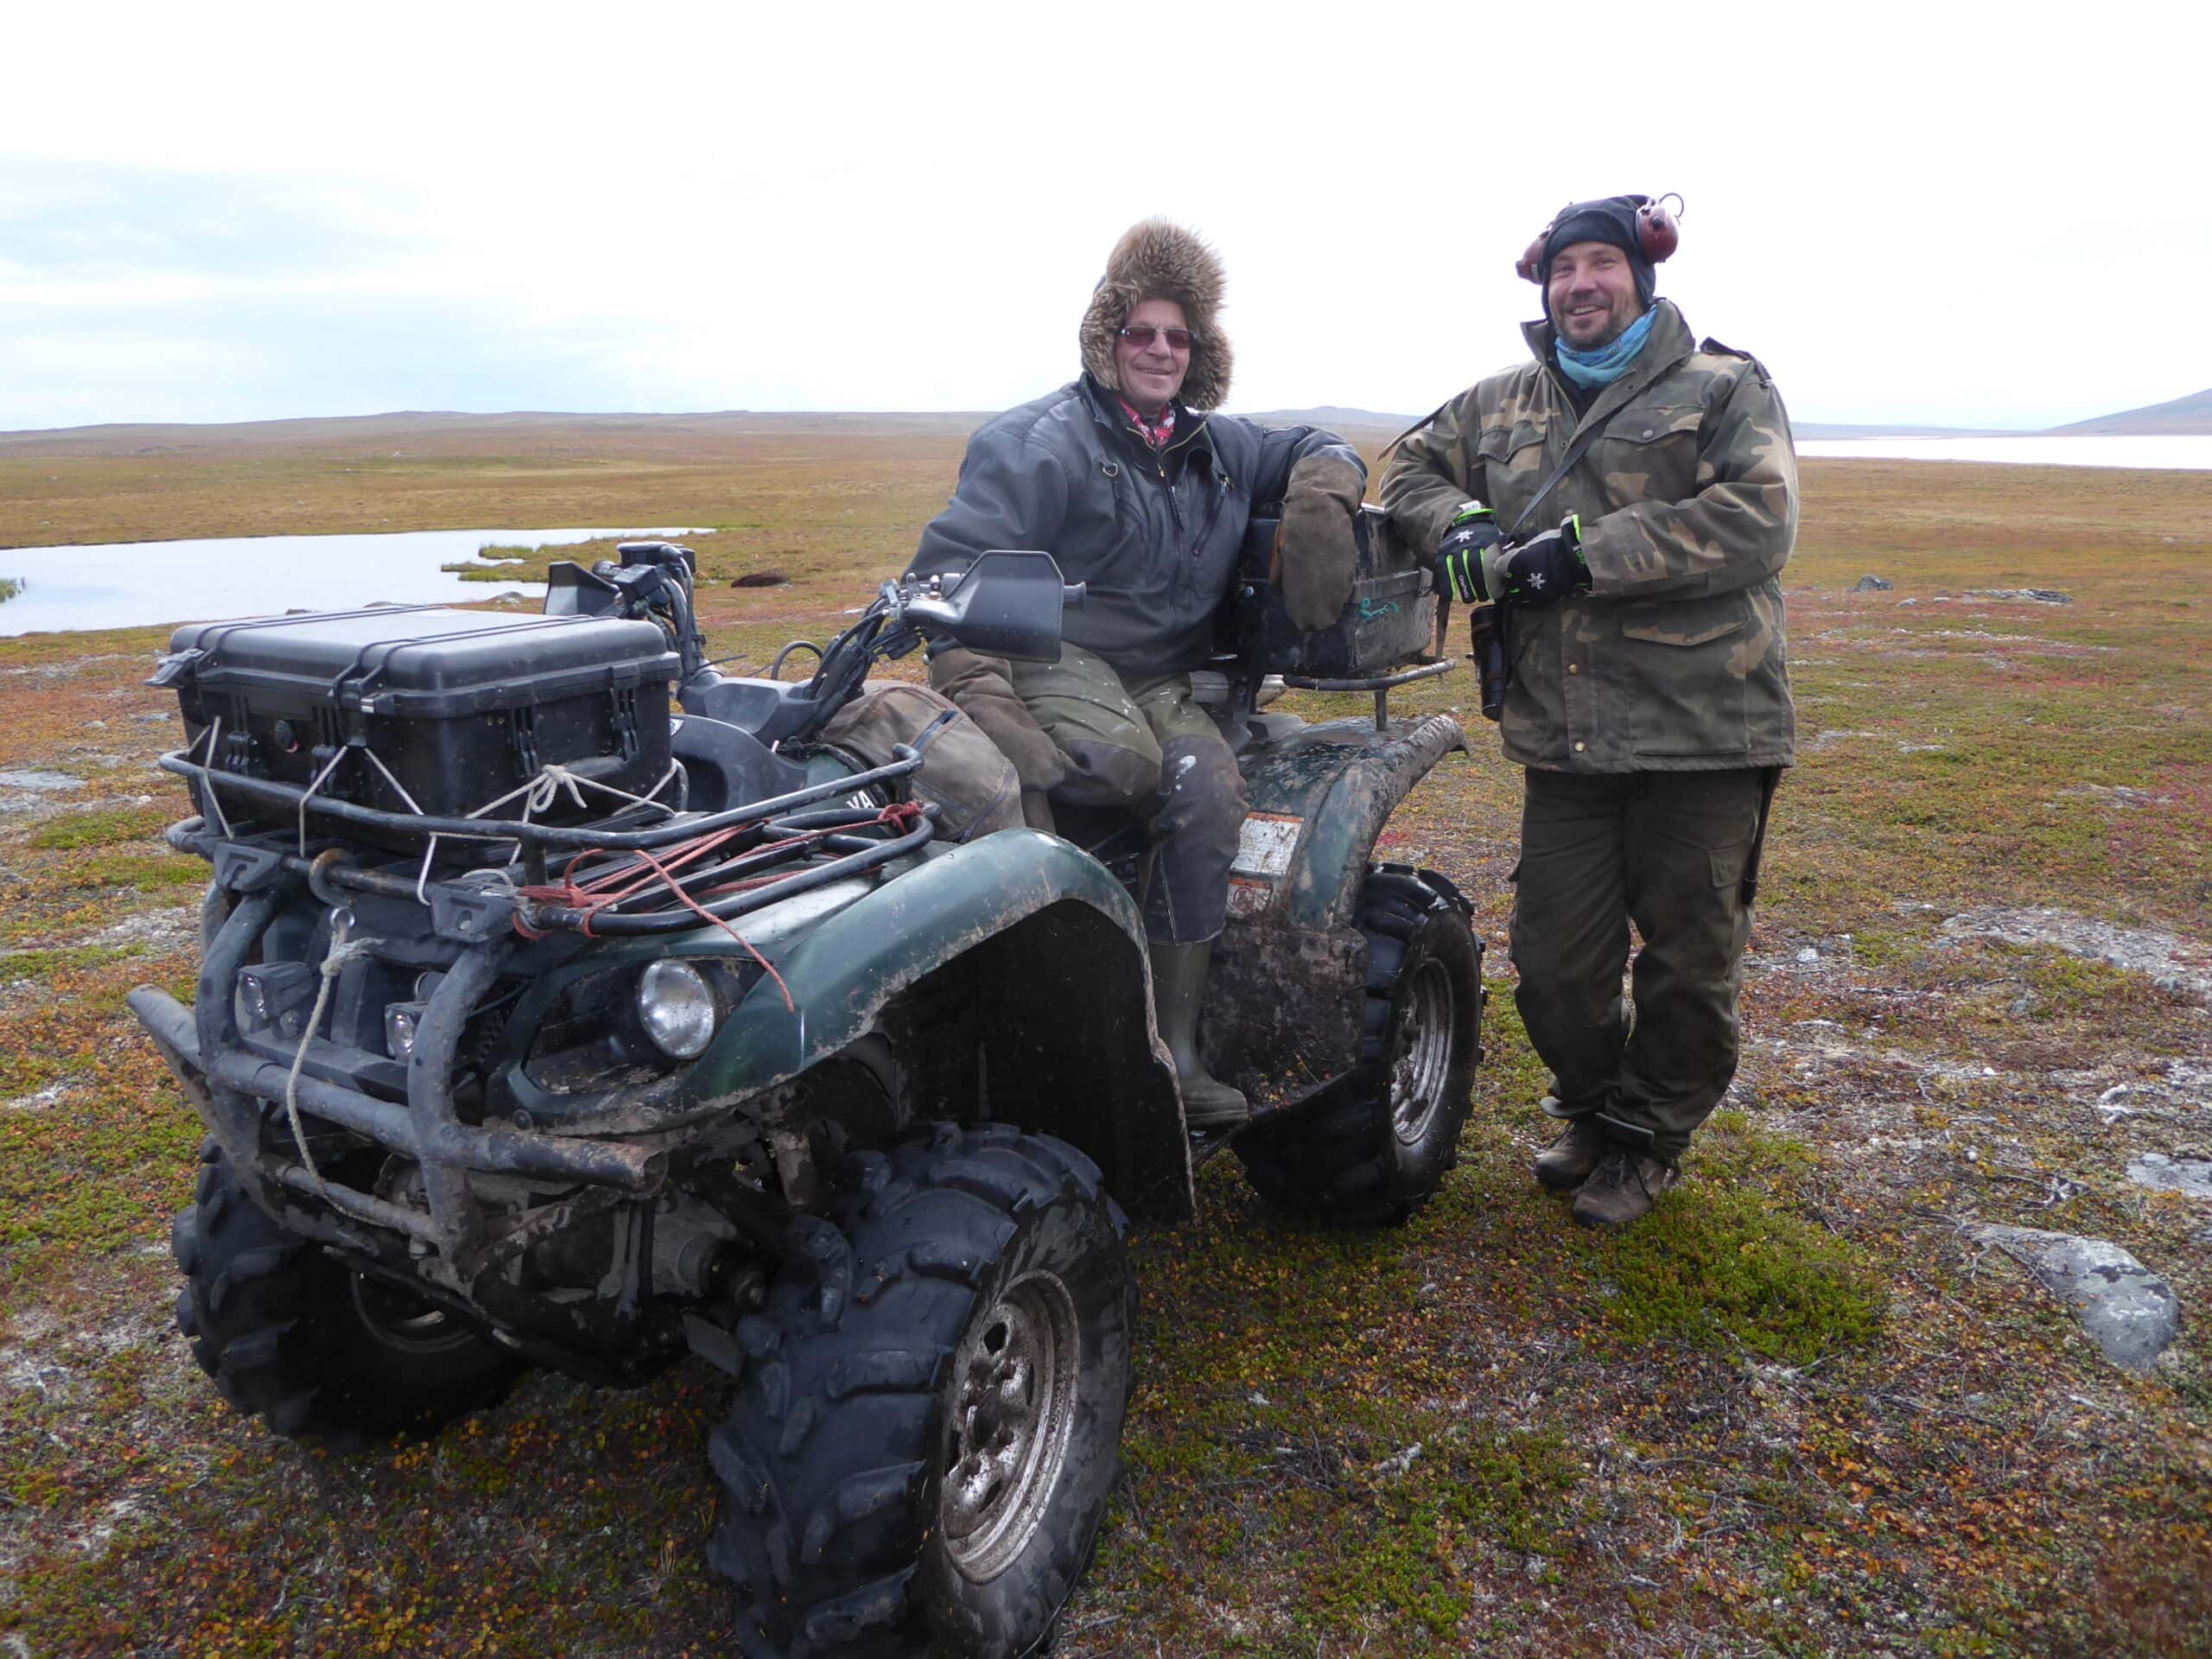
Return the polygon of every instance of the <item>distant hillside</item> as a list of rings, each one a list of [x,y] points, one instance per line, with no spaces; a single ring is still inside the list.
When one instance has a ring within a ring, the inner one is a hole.
[[[1317,425],[1341,432],[1383,430],[1394,435],[1411,425],[1419,416],[1382,413],[1363,409],[1338,406],[1319,406],[1312,408],[1255,411],[1233,410],[1243,417],[1272,425]]]
[[[2020,429],[1961,428],[1897,424],[1866,424],[1792,422],[1793,436],[1802,440],[1845,440],[1882,437],[1947,437],[2027,435]]]
[[[758,434],[966,434],[989,417],[988,412],[933,411],[757,411],[740,410],[686,413],[625,413],[396,411],[361,416],[308,417],[233,423],[112,424],[0,433],[0,454],[146,455],[253,446],[308,448],[498,442],[507,446],[602,444],[645,440],[661,444],[713,442]]]
[[[2196,393],[2149,406],[2111,414],[2049,429],[2054,435],[2212,435],[2212,387]]]

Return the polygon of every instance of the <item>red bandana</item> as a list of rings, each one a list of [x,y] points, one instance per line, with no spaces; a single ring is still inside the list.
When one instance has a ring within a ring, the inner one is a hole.
[[[1148,420],[1125,400],[1116,397],[1131,424],[1138,430],[1150,447],[1156,450],[1164,450],[1171,441],[1175,424],[1175,410],[1172,402],[1164,404],[1157,421]]]

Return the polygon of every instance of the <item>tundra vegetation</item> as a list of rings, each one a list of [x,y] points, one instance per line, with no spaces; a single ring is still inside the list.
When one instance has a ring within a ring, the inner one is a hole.
[[[1783,785],[1748,968],[1745,1066],[1675,1195],[1625,1238],[1583,1235],[1526,1178],[1541,1078],[1504,995],[1494,999],[1461,1166],[1410,1226],[1377,1236],[1317,1232],[1264,1211],[1226,1159],[1204,1169],[1197,1223],[1138,1243],[1143,1306],[1126,1479],[1059,1649],[1070,1654],[2212,1654],[2212,1201],[2131,1182],[2132,1160],[2212,1158],[2212,475],[1814,461],[1789,591],[1802,761]],[[157,832],[183,799],[148,763],[178,735],[173,697],[140,684],[167,630],[0,640],[0,1647],[29,1655],[702,1654],[721,1651],[733,1606],[701,1559],[714,1497],[702,1449],[723,1382],[694,1362],[631,1394],[540,1376],[438,1440],[340,1457],[279,1441],[224,1406],[171,1328],[168,1219],[188,1198],[200,1130],[120,999],[142,981],[190,995],[199,862],[167,853]],[[476,524],[702,524],[702,614],[717,652],[757,666],[793,635],[826,636],[903,558],[950,486],[966,424],[957,417],[454,418],[0,437],[0,545]],[[1456,676],[1402,693],[1400,707],[1459,710],[1478,752],[1442,766],[1392,821],[1381,855],[1444,870],[1503,946],[1518,790]],[[1967,1230],[1983,1220],[2112,1240],[2165,1278],[2183,1306],[2180,1339],[2144,1375],[2113,1367],[2061,1304]],[[738,591],[734,579],[771,568],[787,585]]]

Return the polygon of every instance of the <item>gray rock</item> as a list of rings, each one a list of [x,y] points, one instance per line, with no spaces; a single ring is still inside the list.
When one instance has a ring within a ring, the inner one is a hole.
[[[1968,1228],[1970,1235],[1994,1245],[2025,1265],[2050,1291],[2077,1309],[2083,1329],[2114,1363],[2138,1372],[2147,1371],[2176,1335],[2180,1306],[2171,1288],[2124,1249],[2112,1243],[2035,1230],[1984,1224]]]
[[[2145,975],[2160,988],[2187,995],[2212,1007],[2212,946],[2158,930],[2127,928],[2052,907],[1989,907],[1962,912],[1946,919],[1938,929],[1944,939],[1984,936],[2021,945],[2043,944],[2074,955],[2099,959],[2125,971]]]
[[[1893,589],[1895,584],[1889,580],[1870,574],[1862,576],[1853,584],[1851,592],[1889,591]]]
[[[41,770],[0,770],[0,787],[40,791],[66,791],[83,787],[83,779],[66,774]]]
[[[2128,1179],[2152,1190],[2177,1192],[2195,1198],[2212,1199],[2212,1160],[2183,1157],[2171,1157],[2158,1153],[2145,1153],[2130,1160],[2126,1169]]]
[[[2072,602],[2070,594],[2063,591],[2037,588],[2001,588],[1987,590],[1967,590],[1970,596],[2012,601],[2022,601],[2056,605],[2065,605]]]

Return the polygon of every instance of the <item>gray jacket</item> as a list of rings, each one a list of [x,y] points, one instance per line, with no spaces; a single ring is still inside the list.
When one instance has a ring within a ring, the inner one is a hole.
[[[1065,613],[1065,638],[1129,676],[1166,673],[1202,666],[1212,653],[1214,613],[1225,594],[1253,509],[1281,501],[1293,465],[1312,454],[1335,452],[1364,472],[1357,454],[1336,435],[1313,427],[1267,428],[1241,417],[1192,411],[1178,404],[1174,438],[1165,454],[1152,451],[1122,413],[1118,399],[1086,373],[1077,381],[988,421],[971,436],[950,504],[925,528],[912,569],[919,575],[963,569],[979,553],[991,549],[1040,549],[1052,553],[1067,581],[1088,583],[1087,602]]]

